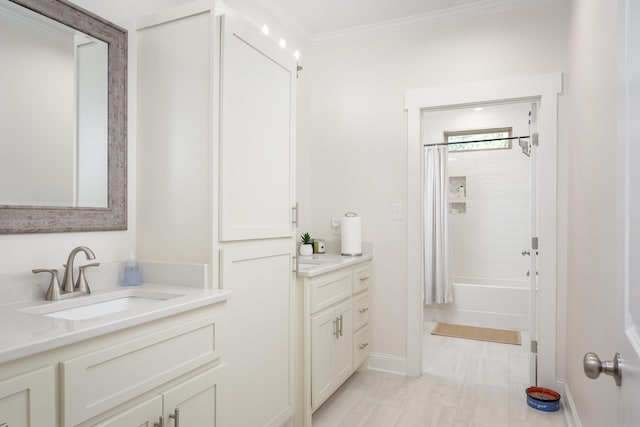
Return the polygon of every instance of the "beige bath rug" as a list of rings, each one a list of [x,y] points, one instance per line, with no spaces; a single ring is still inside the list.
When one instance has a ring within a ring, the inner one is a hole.
[[[517,345],[521,345],[520,331],[487,328],[443,323],[438,323],[431,332],[432,335],[436,335],[493,342]]]

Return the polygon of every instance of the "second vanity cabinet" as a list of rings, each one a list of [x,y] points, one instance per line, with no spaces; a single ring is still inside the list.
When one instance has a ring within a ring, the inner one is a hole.
[[[369,310],[369,296],[368,289],[371,282],[370,263],[365,261],[354,265],[316,276],[301,278],[304,291],[305,346],[304,351],[305,376],[304,381],[304,398],[305,426],[311,426],[311,414],[325,402],[336,390],[347,379],[364,363],[370,351],[368,322]]]

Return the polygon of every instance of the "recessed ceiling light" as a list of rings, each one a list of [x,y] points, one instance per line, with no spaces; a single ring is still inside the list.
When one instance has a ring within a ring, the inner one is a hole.
[[[262,32],[266,35],[270,34],[269,33],[269,28],[265,23],[262,28]]]
[[[474,108],[474,111],[482,111],[483,109],[483,107],[478,107]]]
[[[279,41],[279,45],[283,48],[287,47],[286,46],[286,42],[285,40],[281,38]]]
[[[293,54],[296,60],[299,60],[300,58],[300,54],[299,50],[295,50]]]

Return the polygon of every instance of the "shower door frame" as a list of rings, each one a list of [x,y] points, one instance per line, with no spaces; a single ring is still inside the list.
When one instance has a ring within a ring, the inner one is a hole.
[[[558,386],[557,364],[563,365],[562,354],[557,354],[557,322],[564,323],[557,311],[557,302],[559,275],[567,274],[562,263],[565,256],[558,260],[557,211],[557,124],[558,96],[562,90],[562,73],[552,73],[499,80],[467,83],[453,86],[428,88],[405,92],[405,105],[408,120],[407,149],[408,173],[407,228],[407,271],[408,275],[407,304],[407,375],[416,377],[422,374],[423,275],[422,270],[422,191],[420,178],[422,171],[422,111],[430,109],[456,108],[484,104],[535,100],[539,103],[538,120],[539,140],[537,169],[538,201],[538,236],[540,244],[538,285],[537,302],[537,312],[530,314],[535,317],[538,333],[538,384],[548,387]]]

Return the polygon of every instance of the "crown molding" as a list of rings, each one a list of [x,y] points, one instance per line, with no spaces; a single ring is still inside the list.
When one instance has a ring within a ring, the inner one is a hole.
[[[312,36],[312,45],[319,45],[331,42],[349,39],[373,33],[397,31],[401,31],[428,25],[449,22],[469,17],[492,13],[545,3],[550,0],[482,0],[469,4],[418,14],[396,19],[392,19],[370,24],[352,27],[346,29],[317,34]]]

